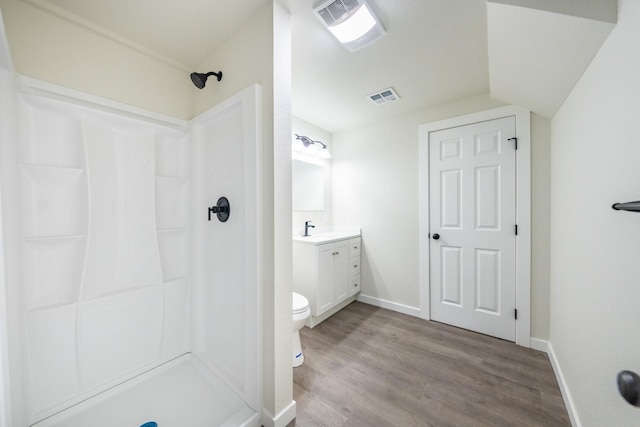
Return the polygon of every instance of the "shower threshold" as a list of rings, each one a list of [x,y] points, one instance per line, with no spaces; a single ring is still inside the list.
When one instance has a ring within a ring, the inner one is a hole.
[[[232,427],[245,426],[259,426],[261,419],[259,414],[249,407],[226,386],[205,366],[195,357],[188,353],[61,412],[32,425],[32,427],[112,427],[116,426],[131,427],[138,427],[151,422],[157,423],[157,427],[212,426]]]

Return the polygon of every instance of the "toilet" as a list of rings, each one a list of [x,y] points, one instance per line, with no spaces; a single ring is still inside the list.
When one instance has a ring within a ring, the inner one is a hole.
[[[310,315],[309,301],[305,297],[297,293],[293,292],[292,297],[293,330],[293,367],[297,367],[303,364],[304,360],[304,356],[302,351],[299,331],[305,324]]]

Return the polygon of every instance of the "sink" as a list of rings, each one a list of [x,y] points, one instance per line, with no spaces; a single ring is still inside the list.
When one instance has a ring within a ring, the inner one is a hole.
[[[350,238],[360,237],[360,228],[346,228],[339,230],[333,230],[313,232],[313,229],[310,236],[293,235],[293,241],[297,243],[303,243],[317,245]]]
[[[306,236],[309,237],[314,237],[312,236],[321,237],[325,237],[327,238],[344,236],[346,234],[343,232],[332,231],[330,232],[324,232],[314,233],[310,236]]]

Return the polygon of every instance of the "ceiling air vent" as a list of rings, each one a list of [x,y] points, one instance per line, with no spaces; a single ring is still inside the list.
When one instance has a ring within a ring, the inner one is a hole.
[[[315,14],[343,44],[348,50],[353,51],[363,48],[384,35],[385,31],[380,23],[364,0],[330,0],[322,2],[319,6],[314,8]],[[356,24],[356,28],[359,23],[364,25],[365,33],[355,33],[355,38],[349,37],[352,31],[357,31],[350,28],[345,33],[346,21]],[[347,41],[344,40],[343,37],[347,37]],[[341,32],[340,36],[337,32]]]
[[[377,105],[388,103],[396,100],[400,98],[394,90],[393,88],[388,88],[381,91],[371,94],[367,96],[371,102]]]

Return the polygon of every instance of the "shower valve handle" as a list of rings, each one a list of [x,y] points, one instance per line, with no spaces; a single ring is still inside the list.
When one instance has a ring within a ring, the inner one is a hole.
[[[225,222],[228,220],[230,212],[230,205],[228,199],[225,197],[220,197],[217,202],[217,204],[213,206],[208,208],[208,220],[211,221],[211,217],[212,213],[217,215],[217,217],[221,222]]]

